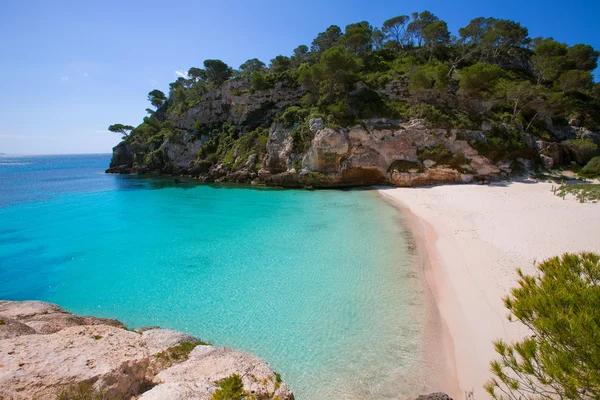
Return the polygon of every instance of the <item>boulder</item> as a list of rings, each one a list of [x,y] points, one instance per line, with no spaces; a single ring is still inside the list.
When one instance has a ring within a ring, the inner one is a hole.
[[[29,399],[54,399],[64,391],[85,384],[102,393],[109,399],[123,399],[136,398],[140,395],[145,399],[209,399],[217,387],[217,381],[238,373],[242,378],[245,390],[261,399],[293,400],[293,394],[272,370],[266,362],[250,354],[232,349],[201,345],[172,348],[183,343],[199,343],[196,338],[186,333],[155,327],[140,328],[134,332],[112,326],[99,324],[100,321],[116,321],[90,317],[82,317],[71,314],[56,305],[37,301],[20,302],[0,301],[0,364],[0,399],[22,400]],[[44,326],[58,327],[64,325],[65,316],[91,324],[64,327],[53,333],[41,334],[21,321],[39,321],[43,317],[47,323],[54,317],[59,323]]]
[[[324,123],[322,119],[323,118],[314,118],[309,120],[309,128],[311,132],[315,133],[323,127]]]
[[[19,336],[26,335],[36,334],[36,331],[32,328],[16,320],[2,316],[0,314],[0,340]]]
[[[169,368],[159,373],[154,380],[159,384],[143,394],[138,400],[197,400],[210,400],[211,396],[218,388],[217,382],[237,373],[242,379],[245,390],[260,399],[267,399],[278,398],[282,400],[293,400],[293,394],[285,383],[279,381],[278,377],[266,362],[250,354],[228,348],[207,346],[200,346],[192,350],[187,361]]]
[[[62,390],[82,382],[89,382],[102,389],[112,398],[136,395],[140,390],[141,385],[147,381],[150,362],[149,353],[140,334],[105,325],[79,326],[67,328],[50,335],[26,335],[8,339],[0,340],[0,398],[10,398],[14,400],[38,398],[55,398]]]
[[[347,133],[342,130],[338,130],[330,128],[326,128],[317,132],[312,141],[312,145],[302,160],[302,166],[307,169],[325,174],[335,174],[340,172],[343,159],[347,156],[349,148],[349,141]]]
[[[181,332],[167,329],[155,328],[142,331],[141,335],[146,344],[147,347],[150,354],[156,354],[167,348],[175,346],[185,342],[194,343],[199,341],[198,339],[191,335]]]
[[[125,328],[124,324],[117,320],[111,319],[92,317],[84,317],[75,315],[68,312],[56,305],[39,301],[24,301],[20,302],[8,301],[0,301],[0,316],[11,318],[34,329],[36,333],[47,334],[54,333],[69,327],[87,325],[107,325],[121,328]]]
[[[123,172],[130,171],[133,166],[134,160],[134,154],[133,150],[131,146],[125,142],[122,142],[113,148],[113,155],[109,167],[106,172],[109,173],[119,173]]]
[[[553,168],[555,163],[553,158],[550,157],[543,154],[542,155],[541,153],[540,158],[545,169],[549,169],[548,170]]]
[[[273,174],[288,171],[289,160],[292,150],[292,141],[288,134],[289,132],[280,124],[273,124],[270,130],[267,148],[267,154],[264,163],[264,168]]]

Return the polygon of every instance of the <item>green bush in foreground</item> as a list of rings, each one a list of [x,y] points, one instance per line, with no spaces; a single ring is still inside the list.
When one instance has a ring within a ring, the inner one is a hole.
[[[579,175],[586,178],[596,178],[600,177],[600,156],[598,156],[593,158],[580,170]]]
[[[510,311],[509,320],[518,320],[532,330],[530,335],[521,341],[509,343],[499,340],[493,344],[501,359],[491,362],[491,371],[496,376],[484,385],[489,394],[496,399],[600,399],[600,256],[593,253],[567,254],[549,259],[537,265],[538,274],[534,276],[525,275],[519,270],[519,285],[503,301]]]

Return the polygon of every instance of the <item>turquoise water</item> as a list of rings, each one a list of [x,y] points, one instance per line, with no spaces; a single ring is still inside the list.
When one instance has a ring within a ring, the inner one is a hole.
[[[396,398],[418,389],[406,387],[415,368],[421,344],[423,304],[415,269],[396,210],[380,200],[373,191],[314,191],[263,189],[174,183],[168,180],[102,174],[110,159],[107,155],[0,158],[0,299],[38,299],[57,303],[72,312],[117,318],[133,327],[155,325],[185,331],[215,344],[243,349],[266,359],[293,389],[298,400]]]

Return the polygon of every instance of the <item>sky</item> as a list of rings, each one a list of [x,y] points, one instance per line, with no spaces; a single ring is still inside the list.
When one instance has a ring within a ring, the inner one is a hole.
[[[0,0],[0,153],[17,154],[51,154],[108,153],[119,141],[119,135],[106,131],[109,125],[115,123],[138,125],[146,114],[148,92],[156,88],[168,93],[168,84],[192,66],[202,67],[204,59],[217,58],[236,68],[247,59],[256,57],[267,63],[278,54],[289,55],[300,44],[309,45],[317,34],[333,24],[344,28],[347,24],[365,20],[377,27],[393,16],[428,10],[447,22],[453,35],[472,19],[481,16],[516,20],[527,27],[531,37],[544,36],[569,44],[586,43],[600,50],[600,1],[578,0],[567,2],[555,0],[454,1],[438,0],[405,1],[401,0],[324,0],[280,1],[262,0],[195,1],[113,0],[59,1]]]

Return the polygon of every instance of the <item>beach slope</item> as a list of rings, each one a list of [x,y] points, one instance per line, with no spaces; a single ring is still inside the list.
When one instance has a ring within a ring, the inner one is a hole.
[[[457,375],[462,391],[474,391],[475,398],[488,398],[482,386],[490,378],[489,363],[495,356],[492,341],[498,338],[513,340],[527,334],[526,328],[518,323],[506,321],[507,311],[501,300],[517,283],[516,268],[522,268],[525,273],[533,272],[534,262],[567,252],[600,251],[600,204],[582,203],[572,198],[563,199],[552,194],[552,183],[524,182],[504,182],[491,185],[460,185],[419,188],[380,188],[379,192],[389,201],[405,211],[410,226],[426,257],[425,274],[443,319],[447,325],[454,347]]]

